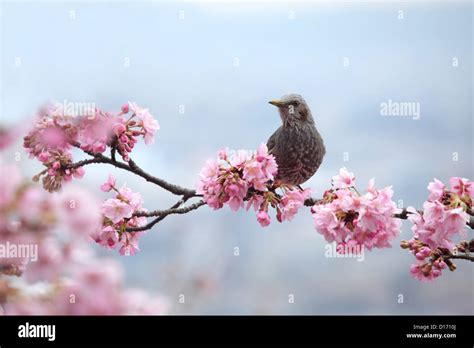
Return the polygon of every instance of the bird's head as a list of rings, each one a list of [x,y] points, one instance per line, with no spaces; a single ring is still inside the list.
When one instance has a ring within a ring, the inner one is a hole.
[[[281,118],[284,125],[289,125],[291,126],[300,123],[314,123],[310,110],[304,99],[300,95],[296,94],[289,94],[283,96],[279,99],[270,101],[269,103],[278,107]]]

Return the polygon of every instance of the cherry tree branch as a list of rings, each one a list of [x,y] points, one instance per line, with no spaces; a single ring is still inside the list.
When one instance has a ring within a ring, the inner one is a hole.
[[[191,189],[185,188],[168,182],[162,179],[152,175],[146,172],[142,169],[131,159],[127,163],[121,162],[103,155],[99,153],[96,154],[89,151],[84,151],[84,152],[93,157],[93,158],[80,161],[73,164],[70,168],[76,168],[85,166],[85,165],[101,163],[108,164],[113,166],[133,173],[143,178],[147,181],[152,183],[176,195],[181,195],[187,198],[196,197],[200,197],[200,195],[196,194],[196,191]]]
[[[115,154],[114,147],[112,147],[110,158],[99,153],[98,154],[83,150],[83,151],[94,158],[91,158],[79,161],[71,165],[71,168],[76,168],[85,166],[91,164],[108,164],[118,168],[123,169],[141,177],[150,182],[176,195],[180,195],[183,197],[180,200],[168,209],[164,210],[156,210],[149,212],[136,212],[132,215],[139,217],[141,216],[148,217],[156,216],[156,218],[146,225],[138,227],[130,227],[125,230],[128,232],[133,232],[144,231],[150,229],[159,222],[169,215],[176,214],[184,214],[197,209],[207,203],[202,200],[185,207],[181,207],[185,202],[194,197],[202,197],[194,190],[182,187],[168,182],[162,179],[152,175],[146,172],[142,169],[131,159],[126,163],[115,160]],[[74,145],[78,147],[80,145],[76,144]]]
[[[401,212],[397,214],[394,215],[395,218],[398,218],[403,220],[407,220],[409,215],[413,213],[409,212],[406,208],[403,208]],[[310,207],[321,202],[323,200],[313,198],[309,198],[305,200],[304,205]],[[472,209],[471,209],[466,212],[470,215],[469,221],[465,223],[472,229],[474,229],[474,213]]]
[[[460,259],[467,260],[473,262],[474,262],[474,256],[469,255],[465,254],[466,255],[452,255],[447,258],[452,259]],[[445,260],[447,259],[446,257]]]
[[[227,204],[235,211],[248,201],[247,210],[253,205],[258,221],[262,227],[270,225],[269,206],[276,210],[276,217],[279,222],[292,219],[303,203],[315,216],[318,232],[324,235],[323,229],[331,228],[332,220],[326,222],[323,215],[319,215],[316,206],[328,208],[332,219],[337,220],[339,226],[344,225],[347,230],[333,228],[343,242],[356,240],[357,244],[366,245],[383,242],[398,234],[401,223],[392,219],[408,220],[411,214],[423,214],[423,211],[397,209],[392,200],[376,201],[377,197],[367,199],[375,214],[367,214],[361,208],[356,199],[341,210],[337,201],[332,200],[342,198],[336,190],[343,189],[351,197],[361,197],[355,186],[354,175],[342,167],[333,181],[331,190],[326,191],[322,199],[308,198],[310,191],[302,189],[300,185],[291,185],[274,178],[277,171],[276,159],[263,143],[259,148],[256,155],[245,154],[249,157],[236,164],[230,159],[227,150],[219,150],[218,157],[222,163],[208,162],[203,169],[200,185],[206,197],[196,202],[185,205],[191,198],[204,196],[192,189],[176,185],[145,171],[129,156],[139,137],[143,136],[145,143],[149,143],[160,126],[147,110],[132,102],[122,106],[114,121],[109,114],[97,109],[93,119],[69,123],[69,116],[53,114],[40,120],[34,129],[25,136],[23,145],[30,155],[37,158],[46,168],[32,178],[36,182],[41,179],[44,189],[50,192],[60,191],[63,183],[84,174],[83,167],[92,164],[107,164],[134,174],[180,198],[168,209],[147,211],[142,209],[143,201],[141,195],[124,186],[116,188],[116,179],[112,174],[101,186],[102,191],[114,193],[115,197],[105,200],[102,206],[102,222],[100,231],[94,236],[95,242],[113,249],[121,244],[120,255],[134,254],[138,249],[139,232],[149,230],[168,216],[188,213],[207,204],[216,210]],[[446,238],[449,243],[433,244],[417,234],[418,222],[415,220],[414,237],[408,241],[401,241],[400,246],[404,249],[410,249],[419,261],[431,257],[423,265],[415,264],[412,273],[419,279],[433,279],[441,274],[441,270],[447,265],[452,272],[457,268],[452,260],[459,259],[474,262],[474,239],[468,242],[464,240],[455,246]],[[467,226],[474,230],[474,212],[471,192],[466,196],[459,193],[474,182],[455,177],[450,179],[452,191],[445,189],[443,184],[436,180],[427,187],[433,192],[442,189],[442,194],[439,200],[444,206],[444,212],[454,207],[461,206],[466,213],[459,210],[454,212],[461,226],[452,226],[455,233]],[[385,231],[384,236],[366,232],[362,225],[365,218],[368,223],[373,223],[371,215],[379,215]],[[51,146],[43,134],[50,129],[61,128],[64,133],[59,146]],[[90,157],[73,164],[69,144],[80,149]],[[95,137],[96,129],[105,130],[108,135],[90,142]],[[15,269],[0,268],[0,273],[10,272],[14,275]],[[86,149],[92,149],[101,151],[110,150],[108,154],[96,153]],[[83,144],[70,139],[87,139]],[[345,185],[335,184],[342,179]],[[426,222],[430,222],[429,216],[424,215]],[[128,119],[121,116],[128,114],[132,110]],[[114,122],[111,133],[110,121]],[[433,223],[440,223],[435,219]],[[358,234],[362,236],[358,241]]]
[[[152,228],[156,224],[162,220],[169,215],[174,214],[184,214],[197,209],[207,203],[201,200],[197,202],[185,207],[178,208],[180,202],[179,202],[169,209],[160,211],[158,210],[149,213],[145,212],[138,212],[133,215],[138,216],[159,216],[153,220],[149,223],[143,226],[127,228],[126,231],[129,232],[133,232],[144,231]]]
[[[201,206],[207,204],[203,201],[201,200],[189,206],[179,208],[174,206],[168,209],[164,210],[156,210],[149,212],[135,212],[133,215],[138,217],[143,216],[148,217],[159,216],[175,214],[184,214],[196,209],[197,209]]]
[[[172,184],[162,179],[152,175],[146,172],[142,169],[131,159],[126,163],[115,160],[115,147],[112,146],[111,153],[111,158],[101,154],[97,154],[87,151],[83,151],[93,157],[75,163],[70,167],[76,168],[91,164],[104,163],[128,171],[143,178],[147,181],[152,183],[168,191],[173,194],[183,196],[180,200],[168,209],[162,210],[155,210],[148,212],[143,211],[135,212],[132,216],[141,217],[156,217],[150,222],[144,226],[136,227],[130,227],[125,230],[128,232],[135,232],[144,231],[150,229],[165,218],[170,215],[187,213],[197,209],[207,204],[202,200],[187,206],[181,206],[192,197],[201,197],[202,195],[197,194],[195,190],[185,188],[175,184]],[[462,259],[474,262],[474,257],[468,254],[464,255],[451,255],[445,255],[446,260],[453,259]],[[401,212],[394,215],[395,218],[406,220],[411,213],[404,207]],[[304,205],[310,207],[323,201],[321,199],[309,198],[305,200]],[[467,224],[471,229],[474,229],[474,212],[471,210],[466,212],[471,216]],[[77,143],[75,146],[79,146]]]
[[[439,248],[437,249],[441,256],[443,260],[448,266],[451,271],[453,271],[456,269],[456,265],[451,261],[456,259],[460,260],[464,260],[474,262],[474,255],[470,254],[474,251],[474,245],[473,241],[470,242],[464,241],[458,244],[457,244],[455,248],[458,252],[454,253],[450,250],[445,248]]]
[[[199,205],[196,206],[192,205],[193,208],[183,212],[177,208],[188,199],[194,197],[201,197],[202,195],[197,194],[195,190],[181,187],[154,176],[146,172],[142,169],[131,159],[128,162],[128,164],[121,162],[115,160],[115,153],[113,146],[111,153],[112,158],[110,158],[101,154],[95,154],[88,151],[83,151],[93,157],[93,158],[80,161],[72,165],[71,167],[76,168],[95,163],[102,163],[109,164],[122,169],[126,170],[144,178],[147,181],[153,183],[162,188],[176,195],[183,195],[183,202],[166,210],[157,210],[150,212],[138,212],[136,216],[152,216],[165,217],[171,214],[182,214],[198,208],[206,203],[201,200]],[[404,207],[400,213],[394,215],[395,218],[406,220],[411,213]],[[305,200],[304,205],[310,207],[321,202],[321,199],[309,198]],[[474,229],[474,212],[471,208],[467,213],[470,215],[470,219],[466,224],[472,229]],[[158,222],[157,220],[152,226]]]

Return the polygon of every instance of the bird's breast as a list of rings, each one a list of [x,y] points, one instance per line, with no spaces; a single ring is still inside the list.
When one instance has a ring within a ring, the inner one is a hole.
[[[320,165],[325,154],[325,150],[324,143],[319,133],[313,125],[309,125],[302,127],[284,127],[279,130],[280,132],[276,138],[274,147],[272,151],[276,159],[278,166],[278,176],[285,181],[294,184],[299,184],[309,179],[316,172]]]

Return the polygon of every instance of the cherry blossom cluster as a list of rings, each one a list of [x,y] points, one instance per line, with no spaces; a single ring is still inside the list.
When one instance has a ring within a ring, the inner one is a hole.
[[[277,221],[291,220],[300,208],[304,206],[304,202],[310,195],[310,190],[301,190],[295,187],[279,183],[274,181],[277,170],[277,165],[274,156],[268,153],[267,145],[262,143],[255,154],[242,150],[237,151],[234,156],[230,156],[227,149],[218,150],[218,160],[209,159],[201,172],[196,193],[202,194],[207,205],[216,210],[228,205],[234,212],[244,207],[247,211],[252,206],[257,214],[257,219],[262,227],[268,226],[271,221],[268,211],[270,206],[276,210]],[[281,190],[282,194],[277,193],[277,189]]]
[[[368,249],[390,247],[390,243],[400,232],[401,222],[393,217],[398,211],[396,204],[392,201],[393,191],[391,187],[376,189],[374,183],[374,179],[370,179],[366,194],[360,194],[355,187],[355,178],[353,173],[348,172],[346,168],[341,168],[339,174],[332,178],[332,188],[325,192],[322,199],[311,208],[316,230],[323,235],[327,242],[337,242],[337,250],[345,250],[344,246],[362,246]]]
[[[401,248],[408,249],[415,255],[417,262],[410,266],[410,272],[413,277],[419,280],[425,281],[428,280],[432,280],[438,277],[442,274],[442,270],[446,268],[449,263],[449,269],[453,271],[455,270],[455,266],[449,259],[445,260],[440,249],[432,249],[417,238],[413,238],[408,241],[401,241]]]
[[[115,192],[115,197],[104,201],[102,205],[103,222],[101,228],[93,237],[97,243],[109,249],[114,249],[120,245],[119,253],[122,255],[134,255],[139,249],[139,239],[146,232],[142,231],[132,232],[127,232],[126,228],[140,227],[147,224],[147,218],[142,216],[133,216],[134,212],[143,211],[143,200],[140,194],[133,191],[125,185],[119,188],[116,187],[116,179],[113,175],[109,175],[108,180],[101,186],[101,190],[105,192]]]
[[[3,252],[9,251],[8,257],[0,256],[0,315],[84,315],[162,314],[167,311],[168,303],[162,296],[149,294],[142,289],[124,288],[123,271],[121,264],[112,259],[98,257],[90,241],[90,235],[99,228],[101,222],[100,205],[98,200],[86,190],[70,185],[59,194],[49,195],[37,185],[26,182],[17,166],[0,164],[0,242]],[[20,246],[24,251],[28,247],[37,247],[37,255],[33,258],[18,252]]]
[[[147,292],[139,288],[124,288],[124,270],[119,263],[112,259],[94,258],[86,263],[75,262],[64,265],[61,274],[69,269],[67,278],[60,277],[54,278],[49,282],[42,281],[41,283],[21,282],[22,279],[8,279],[0,280],[0,294],[6,295],[6,301],[0,309],[0,314],[11,315],[150,315],[164,314],[168,311],[169,303],[161,296]]]
[[[72,148],[76,147],[93,154],[103,153],[109,147],[120,154],[125,161],[129,161],[129,154],[137,143],[138,137],[142,136],[146,144],[153,144],[155,132],[159,129],[159,125],[147,109],[141,108],[134,103],[130,102],[121,107],[121,111],[116,114],[105,112],[97,108],[89,114],[83,115],[77,115],[69,114],[61,105],[51,106],[41,109],[34,127],[24,138],[24,146],[30,156],[38,159],[46,168],[33,178],[38,181],[41,176],[44,188],[50,192],[59,191],[63,183],[70,181],[74,177],[80,178],[85,174],[82,167],[75,167],[73,163]]]
[[[428,185],[429,194],[428,199],[424,202],[422,213],[411,207],[407,209],[410,214],[407,219],[412,223],[413,238],[408,241],[402,241],[401,247],[409,250],[416,256],[416,263],[411,266],[411,274],[416,278],[422,280],[432,280],[440,276],[444,268],[448,266],[450,270],[455,271],[455,265],[445,256],[455,252],[463,246],[456,246],[452,239],[456,236],[466,237],[467,224],[470,218],[468,212],[472,212],[474,196],[474,183],[465,178],[453,177],[449,180],[450,188],[446,187],[442,182],[436,179]]]

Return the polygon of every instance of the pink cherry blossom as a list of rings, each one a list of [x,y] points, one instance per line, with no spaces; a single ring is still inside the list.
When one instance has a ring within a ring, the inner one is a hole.
[[[408,219],[413,225],[411,229],[414,237],[409,241],[402,241],[401,246],[411,251],[416,259],[416,263],[411,266],[410,271],[413,277],[422,281],[433,280],[441,275],[443,269],[447,266],[445,261],[441,255],[447,252],[451,253],[455,252],[455,245],[453,239],[457,236],[465,237],[469,216],[467,212],[472,209],[472,197],[470,191],[474,184],[467,179],[454,177],[449,180],[451,188],[449,189],[440,181],[436,179],[428,184],[429,195],[427,201],[423,205],[423,211],[417,211],[411,207],[407,209],[409,213]],[[454,270],[455,266],[450,262],[449,269]]]
[[[462,196],[467,195],[472,199],[474,200],[474,182],[470,182],[468,179],[464,178],[456,177],[452,177],[449,181],[451,187],[451,191],[462,197]]]
[[[348,170],[344,167],[339,170],[339,175],[334,176],[332,179],[332,184],[335,189],[342,189],[351,187],[355,186],[355,178],[353,173],[346,171]]]
[[[115,197],[107,199],[102,205],[102,212],[104,216],[103,222],[100,231],[92,234],[92,238],[98,243],[110,249],[114,249],[118,246],[120,255],[135,255],[139,248],[139,239],[146,233],[143,231],[128,232],[126,228],[135,228],[144,226],[147,222],[147,218],[143,216],[134,216],[134,212],[144,212],[143,206],[143,200],[140,194],[132,191],[130,188],[124,185],[118,189],[115,188],[116,180],[113,176],[109,176],[109,180],[105,183],[107,190],[109,187],[115,191]]]
[[[268,212],[269,207],[276,208],[277,221],[291,220],[302,206],[310,194],[309,190],[302,191],[298,188],[280,184],[276,186],[273,180],[277,172],[277,166],[274,156],[268,153],[267,145],[261,144],[255,154],[242,150],[237,151],[234,156],[230,157],[228,149],[220,149],[217,155],[218,161],[208,160],[200,174],[200,179],[197,185],[197,193],[202,194],[205,202],[213,209],[219,209],[228,204],[233,212],[245,206],[243,202],[247,201],[246,207],[247,211],[252,206],[257,213],[257,221],[263,226],[268,226],[270,219]],[[275,191],[280,189],[282,193]]]
[[[277,164],[274,156],[270,155],[269,156],[267,145],[263,143],[258,147],[257,154],[256,158],[257,162],[261,163],[261,168],[264,175],[263,176],[271,180],[273,179],[277,172]]]
[[[61,211],[56,213],[64,220],[64,225],[68,227],[69,230],[77,235],[88,239],[90,232],[100,228],[102,221],[102,217],[100,213],[100,201],[88,191],[84,188],[80,187],[68,186],[62,193],[61,195],[56,195],[53,197],[54,203],[61,206]]]
[[[240,149],[242,150],[237,150],[234,155],[235,156],[231,156],[229,163],[233,167],[241,168],[247,161],[254,159],[254,155],[253,157],[248,151],[244,150]]]
[[[214,209],[219,209],[227,204],[234,212],[245,206],[247,211],[252,205],[257,214],[257,221],[264,227],[270,224],[269,208],[275,208],[277,221],[282,222],[293,218],[311,193],[309,189],[303,190],[293,186],[273,182],[274,177],[277,173],[277,166],[274,156],[268,153],[267,145],[261,144],[255,154],[242,150],[236,151],[234,156],[230,156],[228,149],[222,149],[218,151],[217,156],[218,160],[208,160],[200,173],[200,178],[197,185],[197,193],[202,195],[207,205]]]
[[[57,149],[68,149],[70,146],[69,139],[68,135],[64,129],[58,126],[54,126],[52,127],[48,127],[43,130],[39,135],[39,140],[48,150]]]
[[[141,209],[143,204],[143,200],[140,194],[132,191],[131,189],[124,184],[121,188],[118,189],[118,197],[129,204],[134,211],[139,210]]]
[[[125,239],[122,244],[122,246],[119,251],[120,255],[125,256],[131,256],[135,255],[138,250],[139,252],[139,238],[141,237],[141,233],[139,232],[135,232],[133,233],[126,233],[124,239]]]
[[[310,197],[312,191],[308,189],[301,191],[298,189],[293,189],[285,192],[283,196],[280,201],[281,220],[292,220],[297,213],[300,208],[304,206],[305,200]]]
[[[389,186],[379,190],[375,188],[374,179],[370,180],[368,190],[365,194],[361,195],[354,189],[355,183],[353,174],[342,168],[338,176],[333,177],[333,188],[325,192],[323,200],[312,207],[314,222],[317,231],[322,234],[327,241],[339,244],[348,244],[361,245],[368,249],[390,247],[390,243],[400,232],[401,222],[392,216],[399,211],[392,200],[393,192]]]
[[[130,102],[130,101],[128,102],[129,110],[131,110],[133,115],[141,116],[144,114],[148,113],[148,109],[138,106],[135,102]]]
[[[116,183],[116,178],[111,174],[110,173],[106,182],[100,186],[100,189],[104,192],[108,192],[112,190],[115,187]]]
[[[127,114],[129,111],[129,105],[127,102],[125,105],[124,103],[121,107],[121,109],[122,113]]]
[[[339,243],[346,239],[350,232],[350,230],[340,223],[331,205],[327,204],[318,204],[314,206],[313,205],[312,209],[314,224],[317,231],[322,234],[326,241],[331,242],[337,241]]]
[[[50,192],[61,190],[63,183],[71,181],[73,177],[80,178],[84,175],[84,169],[74,164],[72,149],[79,148],[89,154],[103,153],[112,146],[125,161],[130,161],[130,154],[138,141],[138,137],[142,136],[146,144],[153,144],[155,132],[159,129],[159,125],[147,109],[139,107],[134,102],[121,107],[121,112],[116,114],[106,112],[96,108],[92,114],[88,113],[83,115],[70,115],[59,105],[42,108],[38,114],[38,118],[33,128],[24,138],[24,147],[30,156],[38,159],[46,168],[33,178],[38,181],[42,178],[43,187]],[[132,115],[127,118],[123,116],[128,113],[128,109],[132,109]]]
[[[254,211],[258,211],[263,204],[264,206],[265,197],[259,194],[254,194],[247,200],[246,210],[249,210],[253,205]]]
[[[259,178],[263,176],[261,163],[257,161],[251,161],[245,165],[243,173],[243,178],[249,180],[259,179]]]
[[[82,150],[94,153],[103,153],[112,140],[113,134],[113,128],[116,122],[116,118],[113,114],[97,109],[95,111],[94,117],[80,117],[76,127],[78,131],[77,141],[78,141]]]
[[[154,142],[154,135],[156,131],[160,129],[158,122],[154,119],[152,115],[148,113],[141,115],[141,121],[140,123],[145,133],[144,136],[144,140],[147,145],[153,144]]]
[[[225,161],[227,161],[228,157],[228,150],[227,148],[223,148],[219,150],[217,154],[219,159]]]
[[[233,211],[237,211],[240,208],[244,206],[244,199],[247,193],[248,188],[246,182],[241,179],[236,179],[231,177],[226,180],[226,182],[224,185],[224,192],[226,195],[226,202],[230,207]]]
[[[99,244],[107,248],[112,249],[116,248],[119,242],[119,236],[116,230],[111,226],[105,226],[100,232],[96,238],[95,241]]]
[[[118,223],[125,218],[131,218],[133,211],[133,209],[131,205],[119,199],[115,199],[111,198],[106,200],[102,206],[102,211],[105,217],[109,218],[114,224]]]
[[[20,171],[18,167],[14,165],[5,165],[0,162],[0,173],[1,171],[0,180],[0,211],[8,205],[15,197],[17,188],[22,181],[22,177]]]
[[[98,227],[104,220],[100,213],[100,206],[95,197],[83,188],[71,185],[61,192],[51,196],[38,186],[22,177],[18,166],[1,164],[0,171],[0,243],[38,245],[37,260],[23,257],[0,257],[0,313],[7,315],[112,315],[135,314],[162,314],[167,310],[166,301],[160,296],[137,289],[125,289],[123,281],[123,267],[111,258],[99,257],[83,235],[91,235],[105,248],[129,247],[132,255],[138,248],[138,238],[145,233],[119,232],[118,227],[109,220],[106,226]],[[133,217],[122,224],[136,227],[146,225],[146,217]],[[43,159],[47,162],[54,154],[44,154]],[[51,169],[58,171],[62,169],[57,165],[51,164]],[[125,189],[124,193],[129,199],[131,194]],[[131,200],[136,204],[140,201],[135,197]]]
[[[267,212],[266,212],[262,210],[257,215],[257,219],[259,223],[262,227],[265,227],[269,225],[271,221],[270,217]]]
[[[413,277],[419,280],[424,281],[430,281],[435,279],[442,275],[442,271],[447,267],[446,263],[443,258],[434,254],[432,249],[423,244],[419,239],[413,239],[405,243],[404,247],[409,249],[414,254],[416,258],[416,262],[410,266],[410,272]]]
[[[452,249],[454,245],[452,241],[453,237],[457,235],[465,235],[466,229],[466,224],[469,220],[469,216],[466,211],[471,208],[472,201],[469,195],[463,195],[466,193],[465,189],[473,184],[466,179],[456,178],[451,178],[450,182],[453,191],[447,190],[442,182],[436,179],[427,186],[430,192],[428,199],[423,205],[423,212],[418,212],[412,208],[410,209],[411,213],[408,218],[413,224],[412,230],[415,236],[432,248],[442,247]]]
[[[434,178],[434,182],[430,182],[428,186],[428,190],[430,191],[429,200],[433,201],[439,199],[443,194],[445,189],[445,185],[440,181],[438,179]]]
[[[249,201],[246,207],[247,211],[253,204],[255,210],[267,212],[269,202],[273,202],[275,206],[280,203],[277,196],[268,192],[273,183],[272,181],[277,171],[277,166],[273,155],[268,154],[267,146],[263,143],[254,155],[244,150],[238,150],[234,156],[229,156],[229,151],[226,149],[219,150],[217,154],[218,161],[212,160],[208,160],[202,169],[199,176],[200,178],[197,184],[197,193],[202,195],[207,205],[214,209],[219,209],[227,204],[234,212],[244,206],[244,201]],[[258,219],[261,224],[269,223],[262,213]]]

